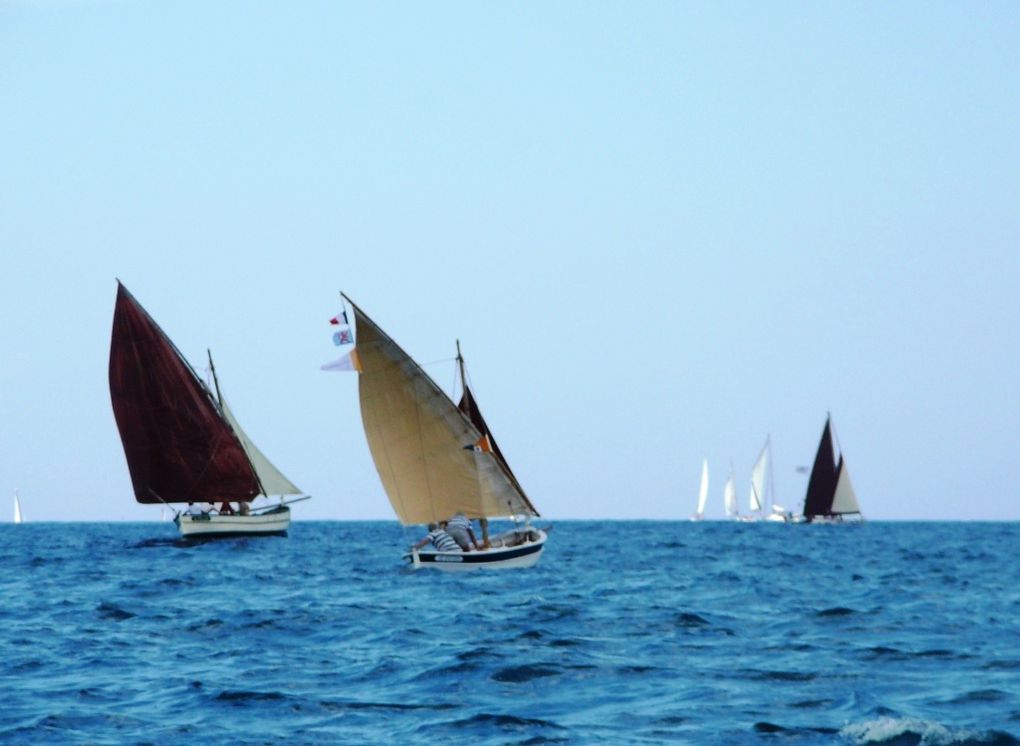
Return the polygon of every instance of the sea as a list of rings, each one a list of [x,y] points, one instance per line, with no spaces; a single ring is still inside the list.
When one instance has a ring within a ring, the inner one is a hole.
[[[1018,744],[1020,736],[1020,523],[871,522],[841,526],[721,522],[552,522],[544,557],[535,568],[461,573],[408,569],[400,556],[419,533],[392,522],[294,522],[287,537],[182,543],[171,523],[30,523],[0,527],[0,744],[410,744]]]

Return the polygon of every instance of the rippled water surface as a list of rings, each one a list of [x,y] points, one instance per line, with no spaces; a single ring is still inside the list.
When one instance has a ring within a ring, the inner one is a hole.
[[[565,522],[554,525],[542,562],[533,569],[462,574],[404,570],[398,556],[412,537],[393,523],[294,523],[289,537],[178,544],[172,524],[30,524],[0,526],[0,741],[7,743],[273,743],[662,743],[763,743],[1016,744],[1020,731],[1020,524],[878,523],[850,526],[643,522]]]

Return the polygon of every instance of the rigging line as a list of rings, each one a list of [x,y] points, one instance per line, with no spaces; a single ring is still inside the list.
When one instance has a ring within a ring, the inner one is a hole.
[[[170,508],[174,512],[175,518],[179,515],[181,511],[176,510],[173,506],[165,501],[156,491],[149,487],[148,489],[151,494],[155,496],[165,505]]]
[[[457,357],[448,357],[425,362],[420,364],[419,363],[420,367],[424,367],[441,363],[445,363],[452,362],[456,361]]]

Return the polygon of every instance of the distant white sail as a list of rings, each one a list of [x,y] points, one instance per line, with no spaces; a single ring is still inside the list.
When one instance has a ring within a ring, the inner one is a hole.
[[[708,493],[709,479],[707,459],[703,459],[703,463],[697,508],[695,518],[700,519],[703,517],[706,506]]]
[[[296,495],[304,493],[280,472],[262,453],[243,430],[221,394],[220,403],[223,414],[240,441],[242,446],[253,466],[266,495]]]
[[[19,495],[17,490],[15,490],[14,497],[14,523],[19,524],[23,523],[23,516],[20,501]]]
[[[860,509],[854,489],[851,482],[848,470],[844,461],[841,459],[839,464],[837,484],[831,510],[833,514],[860,513]]]
[[[750,512],[761,512],[765,504],[765,497],[766,475],[770,458],[770,439],[767,439],[751,472],[751,486],[748,503]]]
[[[732,470],[724,487],[724,502],[726,513],[728,517],[736,517],[737,511],[735,481]]]

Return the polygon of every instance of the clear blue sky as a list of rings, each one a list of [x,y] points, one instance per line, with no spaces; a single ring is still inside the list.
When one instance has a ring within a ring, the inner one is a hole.
[[[750,467],[767,434],[773,435],[778,501],[799,508],[807,478],[794,467],[810,463],[829,410],[866,516],[876,519],[1018,519],[1020,247],[1020,5],[1013,3],[376,3],[16,2],[0,3],[0,275],[3,279],[0,384],[0,491],[19,489],[28,519],[151,519],[159,509],[136,505],[109,400],[106,363],[118,276],[198,367],[211,346],[225,393],[249,434],[282,470],[316,499],[295,508],[295,518],[391,518],[365,443],[354,375],[322,373],[318,366],[335,356],[327,324],[344,289],[421,363],[450,358],[459,336],[484,413],[530,497],[548,518],[685,518],[693,511],[702,457],[713,470],[709,517],[721,517],[723,477],[732,462],[744,505]],[[427,368],[449,390],[455,371],[447,361]]]

